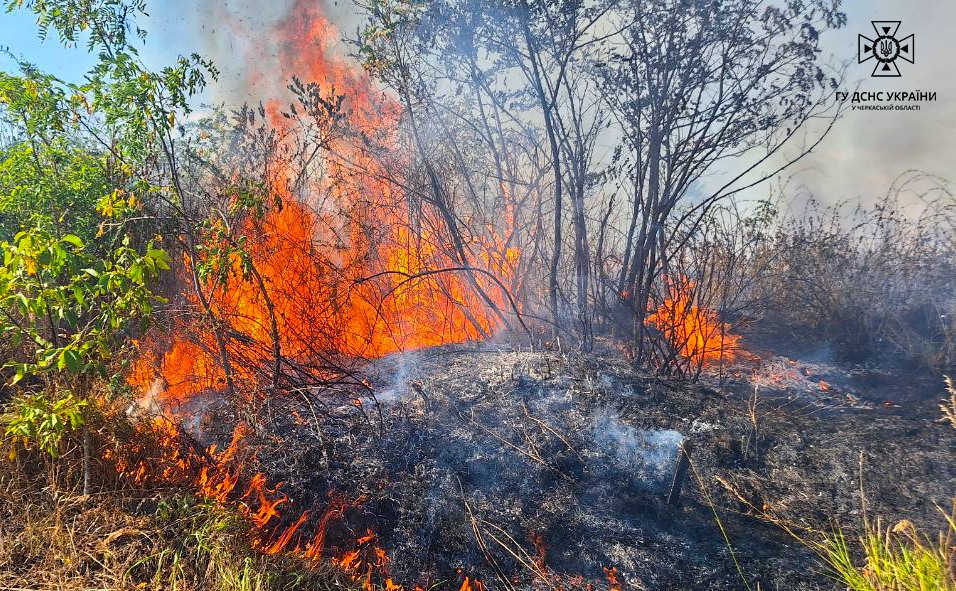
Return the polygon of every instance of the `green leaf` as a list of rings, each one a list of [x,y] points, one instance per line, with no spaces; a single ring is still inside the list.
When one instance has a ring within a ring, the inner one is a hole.
[[[83,307],[86,299],[83,290],[78,286],[73,287],[73,293],[77,306]]]
[[[73,234],[68,234],[62,238],[62,241],[73,245],[78,248],[83,248],[84,244],[82,240],[77,236]]]

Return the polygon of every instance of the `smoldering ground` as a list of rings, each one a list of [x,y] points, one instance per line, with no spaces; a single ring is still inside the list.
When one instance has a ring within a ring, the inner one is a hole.
[[[259,466],[300,506],[323,502],[331,495],[345,493],[358,502],[330,527],[326,539],[330,556],[349,549],[370,528],[390,557],[389,575],[403,582],[455,581],[463,574],[493,582],[500,576],[519,588],[584,580],[604,581],[604,568],[617,567],[622,581],[636,589],[740,589],[742,580],[793,589],[825,589],[826,578],[810,552],[753,513],[753,507],[771,508],[778,517],[821,525],[834,516],[851,529],[859,524],[861,452],[869,509],[933,521],[934,513],[924,499],[944,500],[956,477],[947,455],[956,441],[944,425],[874,405],[822,413],[813,405],[787,403],[784,394],[813,397],[786,383],[759,408],[759,445],[752,445],[749,380],[715,382],[697,386],[654,379],[613,358],[575,354],[502,352],[489,348],[446,347],[380,359],[370,369],[370,381],[379,403],[367,398],[360,409],[348,404],[321,410],[305,425],[276,410],[271,428],[280,444],[260,447]],[[691,467],[679,506],[668,506],[664,498],[674,473],[677,445],[686,438],[695,442]],[[306,409],[290,399],[287,407],[306,417]]]

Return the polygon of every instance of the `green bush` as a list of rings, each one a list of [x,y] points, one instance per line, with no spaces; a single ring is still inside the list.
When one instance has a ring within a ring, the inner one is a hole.
[[[37,449],[54,457],[58,455],[60,442],[66,432],[76,429],[84,424],[83,409],[88,405],[87,401],[76,398],[71,392],[54,399],[42,394],[25,394],[14,399],[0,419],[4,427],[4,435],[9,445],[9,455],[11,460],[15,458],[18,445],[28,449]]]

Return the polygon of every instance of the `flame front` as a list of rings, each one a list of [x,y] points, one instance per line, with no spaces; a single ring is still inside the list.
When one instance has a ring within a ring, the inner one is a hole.
[[[380,156],[364,144],[384,146],[392,160],[406,158],[396,142],[402,108],[382,94],[362,70],[335,54],[338,33],[312,3],[299,0],[263,43],[277,43],[280,69],[272,73],[286,84],[294,75],[342,96],[351,133],[334,137],[319,157],[321,172],[303,185],[296,181],[299,171],[291,161],[271,161],[265,185],[269,194],[263,214],[243,219],[239,234],[245,247],[221,259],[203,250],[183,256],[180,271],[191,288],[183,297],[201,315],[187,318],[143,345],[129,377],[130,384],[149,396],[162,412],[139,425],[161,449],[158,457],[145,449],[111,457],[120,473],[140,484],[155,482],[189,487],[200,497],[238,509],[254,525],[253,547],[265,554],[292,554],[314,563],[326,558],[366,590],[402,590],[388,575],[389,559],[372,530],[359,538],[350,550],[325,558],[327,527],[362,500],[330,499],[326,506],[298,507],[261,473],[248,476],[250,461],[242,441],[251,431],[242,424],[235,428],[230,445],[222,450],[197,448],[178,428],[171,411],[203,394],[221,394],[226,384],[225,358],[244,399],[263,391],[268,377],[279,371],[321,373],[321,360],[379,357],[393,352],[486,338],[501,328],[514,305],[506,293],[520,283],[521,250],[512,245],[515,207],[505,202],[505,217],[471,232],[457,251],[451,248],[445,219],[423,206],[411,220],[408,199]],[[263,112],[282,142],[295,142],[297,132],[276,99],[266,102]],[[209,236],[224,236],[227,229],[212,217]],[[224,188],[230,207],[242,197],[239,189]],[[482,591],[483,582],[466,578],[461,588]]]
[[[506,203],[506,216],[464,238],[463,253],[452,247],[444,217],[424,206],[410,219],[408,200],[380,155],[353,137],[371,138],[386,149],[393,163],[404,158],[395,138],[402,108],[380,92],[363,70],[335,54],[336,30],[312,3],[298,1],[268,39],[279,47],[279,79],[288,80],[295,75],[343,96],[350,133],[333,139],[319,157],[322,174],[302,187],[291,162],[275,162],[266,184],[281,205],[268,207],[261,219],[247,219],[243,228],[249,261],[233,256],[225,286],[210,279],[199,285],[206,295],[211,312],[201,328],[193,320],[176,327],[171,339],[152,343],[135,366],[130,382],[144,392],[161,378],[164,402],[182,403],[199,392],[221,390],[225,382],[222,346],[216,342],[213,325],[227,327],[224,346],[228,356],[238,361],[230,366],[237,383],[258,385],[277,354],[298,367],[315,367],[317,359],[331,355],[358,358],[377,357],[400,351],[487,338],[500,329],[515,306],[505,291],[517,288],[522,252],[507,241],[513,235],[514,209]],[[275,98],[263,110],[283,141],[294,142],[297,133]],[[182,262],[184,275],[209,262],[201,258]],[[194,295],[186,297],[199,309]]]

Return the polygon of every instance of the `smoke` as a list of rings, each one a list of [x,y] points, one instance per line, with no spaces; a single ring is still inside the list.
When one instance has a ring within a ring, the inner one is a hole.
[[[635,485],[661,490],[672,476],[678,449],[685,437],[675,430],[644,430],[622,423],[619,416],[608,411],[596,415],[593,426],[594,441],[597,449],[601,450],[611,458],[616,467],[628,474]]]
[[[328,70],[327,62],[352,62],[347,58],[349,51],[342,34],[356,30],[363,18],[352,1],[280,0],[266,4],[249,0],[230,0],[222,1],[200,0],[196,5],[196,18],[191,20],[192,38],[201,40],[201,53],[213,60],[221,72],[219,82],[214,85],[213,100],[232,105],[245,103],[256,104],[282,97],[294,74],[307,82],[313,80],[317,70]]]
[[[375,387],[375,395],[378,402],[384,404],[392,404],[410,392],[409,385],[420,372],[419,368],[422,360],[421,352],[413,351],[392,354],[375,360],[370,372],[377,383]]]
[[[825,37],[821,48],[836,61],[850,60],[848,78],[842,85],[844,90],[870,92],[924,91],[937,93],[937,101],[921,104],[921,111],[847,111],[823,144],[794,170],[791,184],[829,205],[859,197],[866,206],[882,196],[901,173],[913,168],[944,177],[949,177],[956,152],[956,139],[950,131],[956,126],[956,79],[952,75],[950,50],[946,41],[951,36],[950,25],[956,18],[956,3],[943,3],[924,0],[911,3],[902,12],[900,3],[889,0],[875,0],[844,5],[849,20],[846,27]],[[914,64],[902,63],[900,78],[871,78],[872,63],[857,64],[855,52],[858,34],[872,34],[871,20],[901,20],[900,33],[904,35],[915,34],[917,52]],[[923,205],[916,195],[903,196],[914,209]],[[812,131],[819,131],[823,128],[820,122]]]
[[[165,380],[161,377],[157,377],[147,389],[130,403],[126,410],[127,416],[132,419],[147,419],[163,415],[163,407],[160,399],[166,387]]]
[[[824,37],[822,44],[823,54],[833,65],[851,59],[845,90],[879,91],[936,91],[939,98],[918,112],[847,112],[818,150],[786,173],[794,175],[789,190],[799,202],[809,194],[829,204],[858,197],[868,200],[881,196],[896,177],[905,170],[918,169],[946,177],[956,152],[956,138],[946,131],[956,126],[956,79],[949,75],[948,26],[956,17],[956,4],[917,0],[902,15],[896,2],[877,0],[872,2],[846,4],[847,26]],[[351,0],[281,0],[265,4],[251,0],[200,0],[195,3],[182,3],[172,12],[179,22],[158,22],[172,40],[199,40],[201,53],[213,59],[221,71],[220,81],[209,89],[212,100],[229,104],[256,103],[281,96],[293,73],[308,78],[308,71],[288,71],[282,58],[291,49],[282,31],[297,21],[319,25],[329,31],[318,45],[291,48],[293,52],[306,53],[294,61],[304,64],[333,55],[345,60],[350,50],[341,38],[353,33],[365,17]],[[901,31],[916,34],[916,64],[906,64],[902,79],[870,78],[870,64],[855,64],[856,34],[871,32],[870,20],[902,20]],[[765,187],[760,186],[740,196],[746,199],[765,197]],[[825,122],[819,122],[808,131],[808,141],[824,129]]]
[[[128,405],[125,412],[128,418],[134,421],[142,421],[147,422],[161,418],[165,418],[190,435],[197,441],[205,444],[212,443],[214,437],[221,434],[221,430],[214,428],[218,418],[229,405],[222,392],[207,389],[197,393],[184,400],[169,399],[166,395],[168,384],[164,378],[158,376],[145,391]]]

